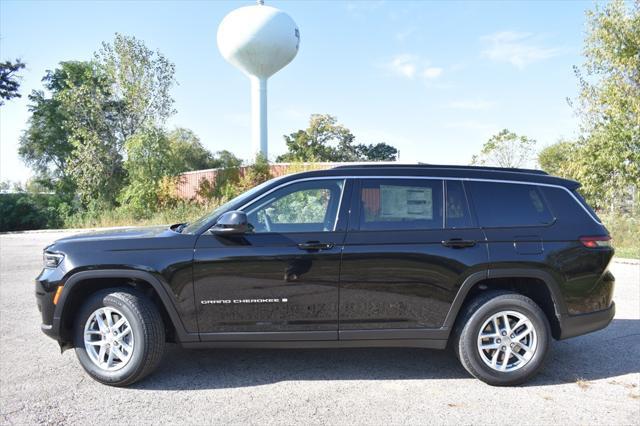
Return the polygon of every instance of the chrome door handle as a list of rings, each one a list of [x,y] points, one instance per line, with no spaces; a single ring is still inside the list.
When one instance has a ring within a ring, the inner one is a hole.
[[[442,245],[446,247],[455,248],[461,248],[472,247],[476,245],[476,241],[472,240],[465,240],[458,238],[453,238],[448,240],[442,241]]]
[[[332,248],[336,245],[333,243],[322,243],[318,241],[308,241],[310,242],[300,243],[297,245],[299,249],[304,250],[327,250]]]

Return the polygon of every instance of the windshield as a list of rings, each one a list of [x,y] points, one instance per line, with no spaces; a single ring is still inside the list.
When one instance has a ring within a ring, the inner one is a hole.
[[[194,233],[206,224],[235,205],[242,206],[245,200],[249,200],[252,196],[260,191],[264,188],[280,178],[272,179],[261,184],[243,193],[224,204],[218,207],[210,213],[189,224],[183,229],[183,233],[190,234]]]

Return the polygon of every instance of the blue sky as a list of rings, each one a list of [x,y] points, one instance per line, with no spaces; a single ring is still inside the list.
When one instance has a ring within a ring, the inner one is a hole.
[[[576,135],[579,123],[565,99],[577,94],[577,82],[571,67],[582,62],[581,53],[586,9],[594,7],[594,2],[566,1],[498,2],[372,1],[265,1],[291,14],[301,31],[300,51],[294,61],[269,80],[269,140],[270,158],[286,151],[282,136],[305,126],[311,113],[331,113],[354,132],[358,143],[387,142],[399,148],[401,161],[466,164],[488,138],[503,128],[537,139],[539,147]],[[175,62],[178,85],[173,91],[178,112],[168,124],[193,129],[211,151],[227,149],[244,158],[250,157],[250,96],[248,79],[221,58],[216,45],[216,28],[227,12],[253,1],[0,1],[0,60],[20,58],[27,63],[22,84],[23,96],[0,107],[0,179],[25,180],[30,173],[17,156],[18,139],[28,117],[26,94],[39,87],[46,69],[53,69],[60,61],[90,59],[102,42],[111,40],[115,32],[134,35]]]

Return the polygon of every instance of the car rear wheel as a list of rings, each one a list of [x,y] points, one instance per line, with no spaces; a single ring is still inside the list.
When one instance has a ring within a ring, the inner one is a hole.
[[[551,334],[549,324],[543,311],[528,297],[514,293],[491,291],[479,296],[467,306],[458,324],[456,331],[456,354],[466,370],[475,377],[489,384],[506,386],[520,384],[532,377],[542,366],[547,353]]]
[[[126,386],[141,379],[153,371],[159,363],[163,354],[165,341],[164,326],[161,315],[153,302],[147,297],[134,289],[124,288],[103,290],[89,297],[81,309],[76,319],[74,333],[76,354],[81,364],[90,376],[101,383],[117,386]]]

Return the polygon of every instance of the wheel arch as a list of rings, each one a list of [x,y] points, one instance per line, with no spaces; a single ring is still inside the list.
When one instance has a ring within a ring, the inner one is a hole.
[[[552,335],[555,339],[559,339],[561,335],[561,316],[566,313],[566,308],[563,302],[557,282],[550,274],[543,270],[524,268],[513,268],[509,269],[497,269],[475,273],[471,275],[462,283],[446,317],[444,325],[448,330],[453,330],[459,315],[465,305],[479,293],[488,290],[509,290],[529,297],[537,303],[545,314],[551,327]]]
[[[176,341],[185,342],[197,340],[197,334],[187,332],[171,298],[165,287],[156,276],[146,271],[109,269],[103,270],[81,271],[73,274],[65,281],[61,295],[54,312],[53,323],[53,328],[57,329],[62,349],[71,348],[72,342],[70,327],[81,304],[88,297],[98,291],[109,288],[131,287],[141,291],[152,299],[157,306],[159,310],[171,337]]]

